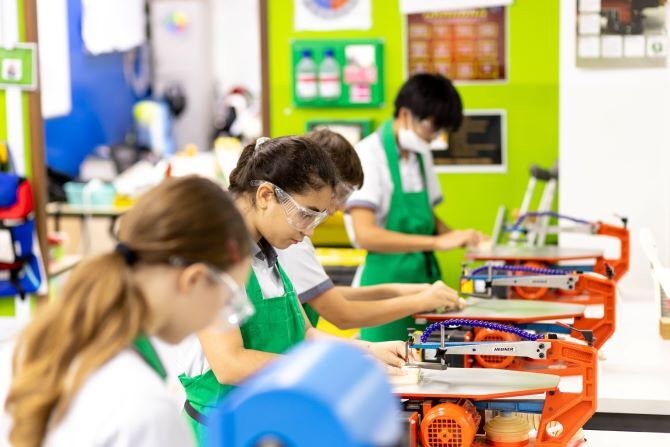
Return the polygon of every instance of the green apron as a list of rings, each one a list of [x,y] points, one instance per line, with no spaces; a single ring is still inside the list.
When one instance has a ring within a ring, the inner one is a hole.
[[[399,160],[399,150],[396,143],[392,120],[388,120],[381,127],[380,134],[393,184],[393,191],[385,229],[406,234],[421,235],[434,235],[436,231],[434,216],[427,189],[414,193],[404,192],[400,175]],[[432,283],[442,278],[434,254],[430,252],[386,253],[367,252],[360,285],[364,286],[388,283]],[[407,327],[416,327],[414,319],[410,316],[384,325],[361,329],[361,339],[372,342],[407,339]],[[418,156],[425,185],[426,183],[422,155]]]
[[[320,317],[319,313],[311,306],[307,303],[305,303],[302,305],[306,315],[312,326],[312,327],[316,328]]]
[[[245,348],[247,349],[279,354],[283,353],[300,342],[304,340],[305,323],[298,299],[292,284],[279,264],[277,263],[285,292],[283,296],[264,298],[256,275],[252,272],[246,287],[247,294],[255,309],[255,313],[240,329]],[[199,445],[206,445],[206,417],[235,386],[219,383],[212,369],[201,375],[191,378],[182,373],[179,378],[186,392],[187,399],[184,408],[187,418],[195,433]]]
[[[147,337],[141,334],[133,343],[133,348],[148,365],[165,381],[167,374],[161,361],[153,346]]]

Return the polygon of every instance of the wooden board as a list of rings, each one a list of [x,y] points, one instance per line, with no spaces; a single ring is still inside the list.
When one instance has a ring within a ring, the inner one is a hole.
[[[467,259],[474,260],[503,260],[532,261],[552,263],[560,261],[588,259],[594,259],[600,257],[604,254],[602,250],[598,250],[567,248],[552,246],[539,247],[535,248],[527,247],[517,247],[500,246],[489,249],[478,249],[468,250],[465,255]]]
[[[460,397],[478,400],[490,399],[541,394],[547,391],[554,390],[558,387],[560,377],[556,375],[506,370],[475,368],[450,368],[446,370],[422,370],[422,380],[417,384],[397,386],[393,389],[395,394],[403,398],[455,398]]]
[[[572,318],[584,315],[585,305],[516,299],[493,299],[469,298],[465,308],[459,311],[443,313],[424,313],[415,315],[414,319],[424,319],[430,321],[440,321],[453,318],[464,318],[491,321],[525,323]]]

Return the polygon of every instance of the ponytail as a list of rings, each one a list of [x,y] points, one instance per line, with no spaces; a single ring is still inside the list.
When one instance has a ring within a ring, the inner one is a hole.
[[[147,304],[138,287],[134,284],[130,269],[121,253],[114,252],[93,258],[75,269],[63,291],[63,301],[50,303],[26,329],[17,342],[14,357],[14,378],[6,402],[6,409],[14,420],[9,439],[15,447],[36,447],[42,444],[49,424],[56,423],[62,419],[72,398],[89,375],[130,344],[140,333],[148,312]]]
[[[94,257],[82,263],[71,273],[62,293],[62,298],[51,302],[40,311],[18,339],[14,355],[14,376],[5,405],[8,415],[14,420],[9,437],[15,447],[36,447],[41,445],[50,426],[62,419],[73,397],[92,373],[132,343],[144,330],[151,317],[147,301],[134,278],[133,267],[136,263],[153,264],[169,264],[174,257],[207,264],[224,271],[251,254],[246,227],[230,195],[218,185],[206,179],[197,177],[183,177],[167,180],[141,197],[133,208],[121,218],[119,230],[120,243],[114,252]]]

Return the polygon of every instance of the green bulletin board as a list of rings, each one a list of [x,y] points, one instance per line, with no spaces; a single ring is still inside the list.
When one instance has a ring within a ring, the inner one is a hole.
[[[332,108],[355,107],[379,107],[383,105],[384,97],[383,41],[379,39],[331,39],[329,40],[294,40],[291,45],[292,59],[292,86],[293,102],[296,107],[328,107]],[[324,59],[332,53],[331,66],[336,71],[327,78],[323,75]],[[300,66],[305,63],[307,58],[312,58],[314,71],[300,72]],[[328,90],[323,86],[328,85]]]
[[[33,90],[36,88],[35,65],[36,48],[34,44],[28,44],[25,43],[16,45],[14,48],[9,49],[5,48],[0,48],[0,88],[13,87],[29,90]]]

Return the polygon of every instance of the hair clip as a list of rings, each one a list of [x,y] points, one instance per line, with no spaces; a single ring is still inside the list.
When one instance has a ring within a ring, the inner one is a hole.
[[[261,145],[270,140],[270,138],[266,137],[260,137],[256,140],[255,147],[255,151],[258,151]]]

